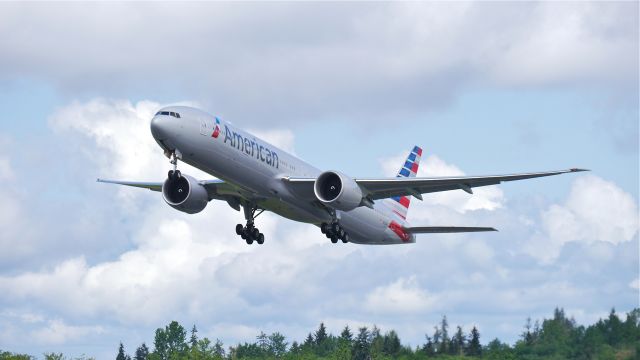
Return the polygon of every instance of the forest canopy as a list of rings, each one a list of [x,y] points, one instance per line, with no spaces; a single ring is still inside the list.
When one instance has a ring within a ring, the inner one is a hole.
[[[113,353],[116,360],[172,360],[292,359],[380,360],[389,359],[471,359],[476,358],[497,359],[636,359],[640,358],[640,309],[634,309],[622,318],[612,309],[608,317],[588,326],[577,325],[574,319],[567,317],[563,309],[556,308],[551,318],[533,322],[527,318],[518,340],[512,345],[494,339],[482,344],[480,331],[475,326],[467,332],[460,326],[451,327],[445,315],[433,330],[425,333],[424,343],[413,348],[403,344],[395,330],[383,332],[376,326],[353,329],[346,325],[338,335],[330,334],[322,323],[302,341],[290,341],[278,331],[271,334],[260,333],[251,341],[225,347],[222,341],[199,337],[197,327],[193,325],[189,331],[176,321],[156,330],[152,347],[144,343],[137,346],[132,353],[127,353],[124,343],[119,343]],[[0,360],[31,360],[37,358],[31,355],[0,351]],[[86,356],[70,358],[58,353],[45,353],[45,360],[64,360],[69,359],[86,360],[93,359]]]

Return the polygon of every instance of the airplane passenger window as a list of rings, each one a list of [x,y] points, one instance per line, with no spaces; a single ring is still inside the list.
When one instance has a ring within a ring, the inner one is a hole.
[[[177,118],[181,118],[181,117],[179,113],[175,113]]]
[[[176,117],[176,116],[174,112],[170,112],[170,116],[175,117]]]

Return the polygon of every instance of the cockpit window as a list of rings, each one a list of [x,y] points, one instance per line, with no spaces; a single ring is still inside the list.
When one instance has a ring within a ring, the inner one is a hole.
[[[155,114],[156,116],[161,115],[165,115],[174,117],[179,118],[181,118],[180,114],[176,112],[160,111],[159,111]]]

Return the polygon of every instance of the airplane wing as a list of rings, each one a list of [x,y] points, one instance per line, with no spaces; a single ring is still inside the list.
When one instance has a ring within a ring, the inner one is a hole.
[[[471,194],[473,193],[472,188],[481,186],[496,185],[508,181],[512,181],[543,177],[575,172],[587,171],[589,170],[573,168],[565,170],[542,172],[501,175],[479,176],[448,177],[426,178],[415,177],[409,178],[405,177],[389,178],[357,178],[353,180],[361,187],[366,197],[372,200],[383,199],[398,196],[413,196],[422,200],[421,194],[454,190],[462,190]],[[313,185],[316,178],[295,178],[287,177],[282,179],[288,183],[299,192],[301,192],[313,194]]]
[[[214,179],[209,180],[199,181],[206,189],[209,196],[209,200],[215,199],[224,200],[228,200],[228,195],[238,196],[238,192],[236,188],[227,183],[222,180]],[[163,182],[148,182],[126,181],[113,180],[97,179],[97,182],[107,183],[148,189],[152,191],[156,191],[160,192],[162,189]]]

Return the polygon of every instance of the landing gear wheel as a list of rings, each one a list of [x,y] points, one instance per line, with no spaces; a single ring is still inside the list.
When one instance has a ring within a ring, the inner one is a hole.
[[[322,234],[327,234],[327,233],[329,229],[328,229],[329,227],[327,223],[322,223],[320,226],[320,227]]]
[[[344,230],[345,229],[340,228],[338,232],[337,231],[337,236],[339,239],[343,239],[344,238],[346,234]]]
[[[342,242],[344,243],[348,243],[349,241],[349,236],[348,234],[344,234],[346,235],[342,238]]]
[[[237,224],[236,227],[236,234],[238,235],[242,235],[244,230],[244,228],[242,224]]]
[[[247,238],[246,241],[247,244],[251,245],[253,243],[253,239],[251,238]]]
[[[257,238],[257,243],[260,244],[260,245],[264,243],[264,235],[261,233],[260,232]]]
[[[251,237],[254,239],[258,239],[258,238],[260,234],[259,230],[256,228],[252,228],[251,231]]]
[[[338,242],[338,238],[336,236],[332,236],[331,238],[331,242],[335,244],[336,243]]]
[[[333,233],[337,234],[339,231],[341,227],[340,227],[339,223],[335,222],[331,224],[331,229]]]

